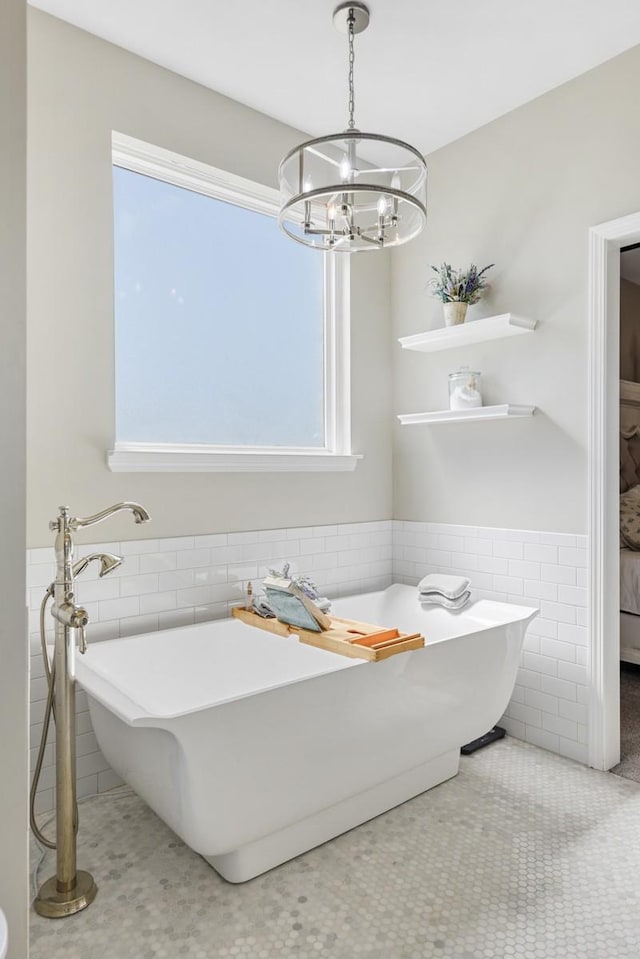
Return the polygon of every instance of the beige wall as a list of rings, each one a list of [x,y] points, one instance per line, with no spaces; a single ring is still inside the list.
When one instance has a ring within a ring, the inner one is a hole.
[[[113,443],[113,380],[112,231],[110,137],[113,129],[275,187],[278,160],[303,137],[301,133],[33,9],[29,10],[29,247],[28,542],[31,547],[49,544],[48,521],[62,502],[78,514],[89,513],[124,498],[140,500],[153,515],[153,523],[140,529],[122,517],[111,522],[100,535],[110,540],[210,532],[389,518],[391,514],[390,365],[389,336],[389,262],[386,256],[352,260],[353,449],[365,456],[353,474],[111,474],[106,465],[106,453]]]
[[[28,953],[27,930],[28,881],[27,860],[27,784],[28,764],[27,717],[27,649],[25,597],[25,325],[26,202],[25,193],[26,125],[26,49],[25,0],[4,0],[0,5],[0,234],[0,288],[3,292],[0,319],[0,447],[2,451],[2,469],[0,473],[0,524],[3,532],[0,556],[0,758],[0,906],[9,918],[9,959],[25,959]]]
[[[491,295],[471,311],[470,317],[512,311],[539,320],[539,330],[530,336],[430,355],[411,354],[394,346],[395,413],[447,408],[447,374],[464,362],[483,372],[485,401],[536,404],[540,409],[533,419],[433,426],[394,427],[394,514],[395,518],[584,533],[587,527],[587,239],[589,226],[640,210],[638,167],[640,136],[636,99],[640,76],[640,46],[465,137],[428,157],[430,206],[427,229],[418,240],[394,253],[392,305],[396,337],[442,325],[441,306],[425,290],[430,264],[445,261],[458,265],[494,263]]]
[[[620,378],[626,380],[634,382],[640,382],[640,285],[625,279],[621,279],[620,296]]]

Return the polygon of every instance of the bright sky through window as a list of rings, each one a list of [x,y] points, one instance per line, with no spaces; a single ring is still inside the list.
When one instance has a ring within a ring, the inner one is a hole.
[[[116,437],[119,442],[169,444],[322,448],[325,444],[324,379],[323,257],[281,235],[273,218],[114,165],[116,404]]]

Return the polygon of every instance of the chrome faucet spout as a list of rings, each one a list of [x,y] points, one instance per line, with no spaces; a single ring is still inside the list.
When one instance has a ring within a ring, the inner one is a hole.
[[[134,520],[137,524],[145,523],[150,520],[149,514],[141,505],[134,502],[121,502],[105,509],[100,512],[88,517],[74,517],[69,520],[68,525],[71,530],[75,530],[97,524],[112,515],[121,511],[128,511],[132,512]]]

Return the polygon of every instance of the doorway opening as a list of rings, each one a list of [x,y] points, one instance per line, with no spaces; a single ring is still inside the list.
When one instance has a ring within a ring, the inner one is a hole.
[[[612,772],[640,783],[640,243],[633,243],[620,249],[620,305],[619,309],[620,351],[620,649],[620,763],[612,768]]]
[[[640,245],[640,212],[592,228],[589,232],[589,529],[590,540],[589,603],[590,660],[589,765],[599,769],[610,769],[620,763],[620,660],[621,656],[619,507],[620,501],[620,398],[620,316],[621,250]]]

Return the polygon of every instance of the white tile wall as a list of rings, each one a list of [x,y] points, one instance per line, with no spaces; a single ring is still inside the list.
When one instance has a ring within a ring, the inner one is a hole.
[[[289,561],[293,572],[310,574],[325,595],[333,597],[384,588],[393,581],[414,584],[428,572],[454,572],[470,576],[475,596],[536,606],[541,610],[527,634],[514,694],[501,722],[512,735],[583,762],[587,762],[587,678],[588,656],[586,565],[588,553],[586,536],[398,521],[375,522],[94,544],[78,547],[77,556],[96,551],[111,551],[126,558],[122,566],[101,580],[94,563],[77,581],[77,599],[90,612],[89,642],[94,642],[229,616],[231,606],[242,598],[249,579],[257,590],[269,568]],[[27,551],[27,600],[30,612],[31,666],[31,757],[33,766],[40,737],[47,687],[39,650],[38,613],[41,597],[54,575],[53,550],[43,548]],[[77,721],[78,793],[85,796],[111,788],[120,781],[100,753],[91,727],[86,694],[78,689]],[[53,732],[49,739],[38,796],[37,811],[52,809],[54,799]]]
[[[123,565],[101,580],[94,563],[76,580],[76,599],[89,611],[88,641],[94,642],[230,616],[230,607],[244,596],[249,579],[257,591],[270,566],[279,568],[289,560],[292,572],[309,574],[323,594],[331,597],[386,588],[392,581],[392,521],[375,522],[220,534],[115,543],[97,543],[76,548],[76,558],[91,552],[109,551],[125,558]],[[40,548],[27,551],[27,596],[31,649],[31,758],[33,767],[39,743],[46,698],[46,685],[40,651],[39,616],[40,601],[55,572],[52,548]],[[82,796],[110,789],[119,781],[99,750],[91,727],[86,694],[77,690],[77,745],[78,793]],[[39,812],[51,809],[54,801],[53,746],[48,745],[36,804]],[[56,741],[53,730],[48,743]]]
[[[414,584],[429,572],[459,573],[471,578],[474,596],[539,607],[541,613],[531,624],[526,637],[514,693],[501,723],[514,736],[583,762],[587,761],[588,647],[586,570],[588,555],[588,537],[579,535],[396,521],[393,536],[393,581]]]

